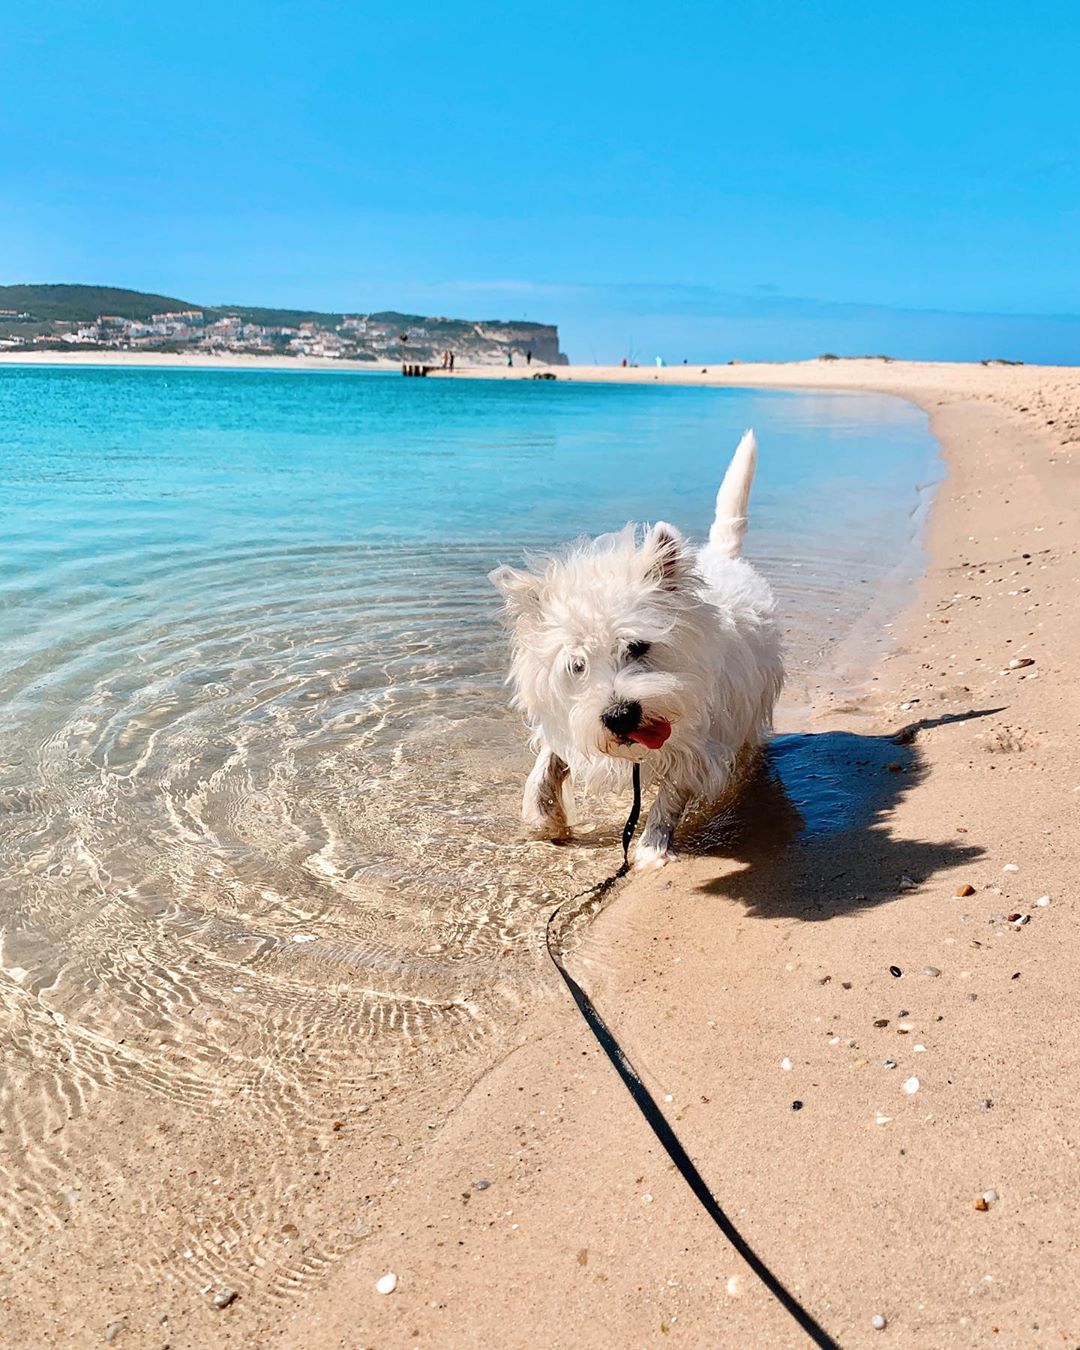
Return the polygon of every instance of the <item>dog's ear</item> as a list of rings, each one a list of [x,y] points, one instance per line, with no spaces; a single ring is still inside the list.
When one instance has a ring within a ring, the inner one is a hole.
[[[541,578],[535,574],[503,565],[488,573],[488,579],[503,594],[508,611],[515,617],[528,613],[535,613],[539,608]]]
[[[692,576],[694,569],[694,560],[680,532],[673,526],[664,522],[656,522],[646,534],[640,550],[648,578],[659,581],[666,589],[677,589],[680,584]]]

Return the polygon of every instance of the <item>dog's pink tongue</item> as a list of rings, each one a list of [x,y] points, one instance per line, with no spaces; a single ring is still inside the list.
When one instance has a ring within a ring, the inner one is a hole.
[[[643,724],[634,732],[629,733],[630,740],[641,744],[651,750],[656,750],[662,747],[671,734],[671,726],[669,720],[662,718],[657,718]]]

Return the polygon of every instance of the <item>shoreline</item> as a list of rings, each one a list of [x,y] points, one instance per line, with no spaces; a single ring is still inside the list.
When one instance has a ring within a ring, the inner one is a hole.
[[[716,856],[687,856],[658,875],[624,882],[575,948],[570,962],[727,1211],[765,1261],[844,1346],[880,1343],[868,1319],[881,1312],[906,1346],[983,1345],[997,1327],[1000,1345],[1057,1344],[1080,1331],[1068,1302],[1074,1133],[1067,1086],[1076,1034],[1067,951],[1075,920],[1067,831],[1076,827],[1070,747],[1080,709],[1064,674],[1080,643],[1068,601],[1079,581],[1076,446],[1048,442],[1031,409],[1071,436],[1080,428],[1080,372],[981,368],[814,362],[760,372],[763,387],[842,389],[907,397],[927,412],[947,466],[921,533],[929,564],[876,661],[867,642],[866,691],[840,689],[843,644],[830,654],[813,707],[776,749],[788,789],[748,813],[770,826]],[[67,1268],[81,1302],[43,1290],[12,1325],[31,1341],[95,1340],[116,1317],[133,1345],[351,1347],[573,1345],[802,1346],[804,1339],[720,1238],[663,1155],[550,969],[548,986],[504,1037],[494,1063],[415,1121],[422,1146],[404,1148],[378,1109],[337,1134],[317,1125],[316,1180],[254,1220],[271,1228],[288,1216],[296,1288],[267,1297],[255,1274],[223,1312],[170,1264],[138,1271],[121,1291],[104,1262],[97,1276]],[[834,783],[836,819],[797,841],[790,816],[805,774]],[[112,1222],[131,1208],[102,1193],[60,1233]],[[207,1121],[191,1179],[231,1175]],[[117,1092],[112,1109],[152,1129],[145,1106]],[[755,369],[724,366],[713,383],[755,387]],[[346,1198],[356,1223],[328,1238],[324,1221]],[[1002,675],[1002,663],[1034,642],[1035,667]],[[373,1158],[393,1171],[388,1195],[375,1204]],[[373,1282],[390,1269],[400,1278],[393,1297],[378,1296]],[[986,919],[1016,908],[1034,916],[1020,928]],[[971,1199],[992,1187],[1001,1198],[980,1214]],[[970,900],[950,899],[957,883],[977,887]],[[923,1087],[909,1098],[900,1085],[917,1072]],[[273,1141],[253,1130],[249,1147],[262,1153]],[[210,1234],[199,1264],[212,1263],[217,1240]],[[63,1244],[48,1258],[63,1281]]]
[[[879,1312],[911,1347],[1054,1344],[1080,1336],[1070,1290],[1070,1193],[1075,1135],[1064,1088],[1080,1023],[1072,1008],[1068,939],[1075,930],[1072,851],[1077,803],[1070,747],[1079,710],[1066,673],[1080,636],[1068,599],[1080,581],[1077,440],[1080,423],[1080,371],[817,361],[798,367],[724,367],[709,383],[896,393],[926,410],[948,466],[923,531],[929,564],[864,697],[817,711],[792,748],[812,773],[863,779],[845,811],[794,849],[790,827],[741,841],[725,855],[686,857],[655,876],[629,879],[585,934],[573,965],[724,1206],[766,1261],[843,1345],[876,1344],[869,1318]],[[396,1210],[336,1272],[319,1305],[258,1327],[287,1346],[346,1346],[357,1329],[377,1345],[576,1344],[584,1328],[592,1343],[612,1347],[660,1338],[681,1345],[803,1345],[802,1335],[715,1232],[658,1146],[567,999],[540,1010],[525,1039],[476,1085],[401,1185]],[[393,1299],[379,1298],[372,1282],[387,1269],[401,1277]],[[678,368],[628,373],[682,384]],[[491,1188],[463,1206],[473,1177],[491,1179]],[[519,1332],[506,1336],[505,1309],[512,1303]],[[1032,920],[1015,926],[994,916],[1021,911]]]
[[[934,409],[950,398],[989,403],[1018,427],[1040,428],[1053,439],[1080,443],[1080,413],[1075,400],[1078,367],[989,363],[911,361],[880,357],[838,357],[784,362],[743,362],[655,367],[575,364],[553,367],[536,362],[531,366],[457,366],[453,372],[432,368],[427,378],[443,380],[532,380],[536,375],[551,374],[562,383],[655,384],[670,386],[765,388],[796,392],[801,390],[893,395],[913,403],[933,417]],[[315,357],[260,356],[242,353],[229,354],[137,352],[12,352],[0,350],[0,368],[25,366],[62,368],[109,367],[139,369],[271,370],[393,374],[401,372],[401,361],[357,361]]]

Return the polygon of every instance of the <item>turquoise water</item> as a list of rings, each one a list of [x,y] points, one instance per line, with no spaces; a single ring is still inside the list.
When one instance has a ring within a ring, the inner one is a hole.
[[[936,450],[921,412],[892,398],[534,382],[417,381],[347,374],[233,371],[0,368],[0,464],[6,534],[0,561],[0,724],[7,763],[0,767],[0,801],[31,804],[0,822],[6,883],[21,886],[28,848],[61,861],[77,839],[89,872],[174,904],[205,887],[211,862],[241,893],[282,895],[304,918],[345,894],[347,915],[357,901],[357,876],[374,892],[403,884],[416,901],[398,931],[379,934],[385,962],[409,966],[411,922],[467,879],[509,906],[495,926],[512,926],[516,857],[499,883],[489,851],[520,848],[515,821],[524,739],[503,693],[504,645],[486,572],[498,562],[633,519],[666,517],[698,537],[707,529],[716,483],[743,429],[756,426],[761,448],[748,548],[780,593],[793,670],[814,664],[857,620],[910,544],[920,485],[936,476]],[[486,916],[467,934],[469,955],[497,940]]]
[[[249,372],[7,369],[0,372],[0,405],[7,546],[0,557],[0,640],[9,648],[2,675],[5,704],[22,691],[15,651],[44,664],[48,682],[71,673],[48,655],[55,643],[86,661],[104,645],[107,659],[173,624],[204,638],[217,611],[229,626],[252,616],[254,633],[309,648],[326,623],[354,626],[338,656],[364,649],[376,660],[409,660],[404,634],[429,636],[448,678],[466,656],[452,639],[463,623],[482,647],[491,639],[484,573],[492,562],[642,517],[671,519],[692,533],[705,531],[718,475],[744,426],[754,423],[763,442],[750,545],[786,602],[799,659],[849,622],[863,601],[851,582],[872,585],[887,573],[910,535],[916,484],[933,477],[934,449],[921,414],[896,400],[768,392],[493,382],[406,382],[394,377]]]
[[[516,819],[528,756],[520,723],[506,708],[504,640],[485,573],[498,562],[633,519],[665,517],[698,536],[706,530],[717,481],[743,429],[755,426],[762,451],[747,549],[777,586],[796,672],[819,661],[854,626],[911,545],[920,486],[937,476],[936,449],[921,413],[897,400],[840,395],[238,371],[0,368],[0,473],[4,526],[0,574],[0,1008],[19,1047],[0,1121],[31,1158],[48,1156],[51,1121],[113,1086],[133,1087],[198,1112],[241,1091],[284,1123],[280,1177],[289,1178],[291,1126],[315,1113],[331,1084],[373,1074],[437,1108],[455,1054],[484,1058],[513,1014],[543,989],[541,933],[551,903],[612,870],[620,820],[592,811],[577,846],[559,849],[523,838]]]

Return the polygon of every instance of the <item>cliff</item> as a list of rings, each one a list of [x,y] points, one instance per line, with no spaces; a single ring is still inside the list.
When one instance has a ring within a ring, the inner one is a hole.
[[[258,354],[309,355],[356,360],[396,360],[438,365],[448,349],[459,365],[505,365],[509,353],[521,361],[529,351],[539,363],[566,364],[555,325],[412,315],[391,311],[368,313],[334,313],[233,305],[201,306],[187,300],[118,288],[53,284],[0,286],[0,347],[8,349],[65,349],[73,346],[102,350],[237,351]]]

